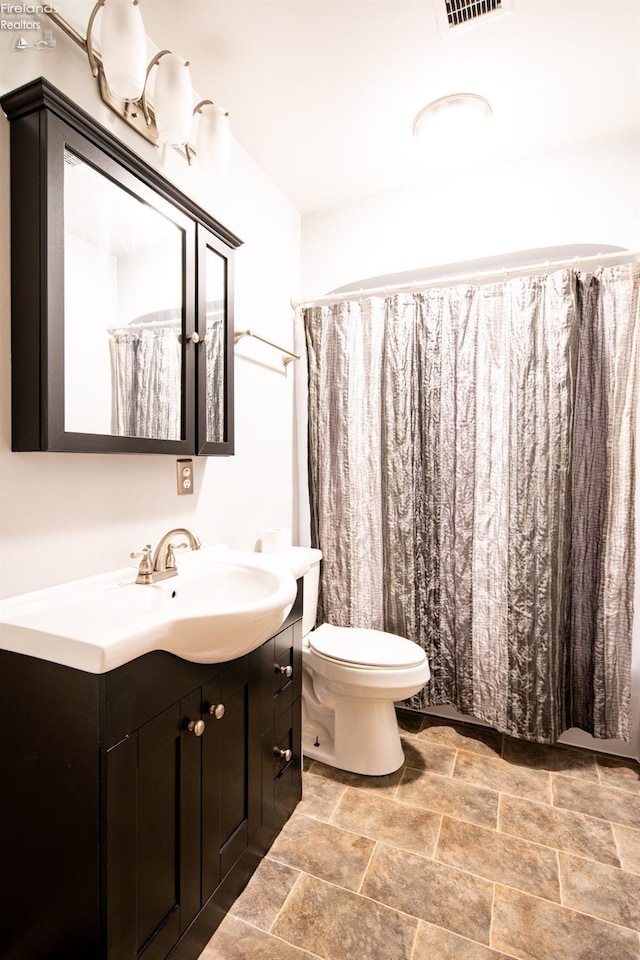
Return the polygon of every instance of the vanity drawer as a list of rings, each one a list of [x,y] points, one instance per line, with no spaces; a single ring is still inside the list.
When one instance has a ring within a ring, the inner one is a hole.
[[[267,723],[287,710],[301,695],[302,668],[301,645],[301,621],[297,621],[266,642],[260,650],[261,700],[262,720]]]
[[[262,738],[262,793],[263,825],[267,828],[271,825],[275,827],[276,820],[281,825],[300,799],[301,782],[300,728],[301,722],[300,705],[298,700],[278,717],[272,728],[265,731]]]
[[[292,709],[284,713],[276,723],[276,741],[279,749],[290,749],[292,753],[291,761],[287,761],[285,756],[280,761],[276,757],[276,769],[273,785],[273,802],[281,823],[287,819],[301,798],[301,777],[302,761],[300,745],[301,741],[301,714],[299,702],[294,702]]]
[[[274,662],[273,675],[273,699],[275,714],[279,715],[283,710],[290,708],[294,697],[294,630],[293,625],[273,638],[273,658]]]

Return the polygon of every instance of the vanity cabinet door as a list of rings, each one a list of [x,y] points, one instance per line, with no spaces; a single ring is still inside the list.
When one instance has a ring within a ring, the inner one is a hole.
[[[163,960],[200,909],[200,738],[188,728],[189,721],[200,721],[201,698],[199,689],[182,701],[173,705],[106,753],[105,762],[106,798],[106,858],[107,960]]]
[[[244,657],[226,665],[218,676],[203,686],[203,701],[207,727],[202,739],[202,896],[203,906],[248,848],[248,815],[249,795],[248,772],[249,728],[249,657]]]

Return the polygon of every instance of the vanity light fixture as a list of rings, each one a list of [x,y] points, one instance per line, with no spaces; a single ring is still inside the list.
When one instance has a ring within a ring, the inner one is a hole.
[[[413,134],[420,144],[433,147],[447,145],[454,147],[468,145],[471,137],[476,136],[488,123],[492,116],[492,107],[487,99],[479,95],[471,93],[458,93],[444,96],[430,103],[419,111],[413,122]]]
[[[225,173],[228,162],[230,145],[229,114],[209,99],[199,101],[195,108],[188,61],[167,50],[160,51],[147,64],[147,40],[138,0],[99,0],[92,9],[85,38],[53,8],[43,10],[48,17],[87,54],[93,76],[97,79],[101,97],[108,106],[148,141],[157,146],[162,143],[181,148],[190,165],[199,153],[214,173]],[[95,50],[93,34],[96,17],[101,10],[100,53]],[[152,99],[148,91],[150,73],[157,66]],[[197,132],[197,144],[193,146],[194,128]]]

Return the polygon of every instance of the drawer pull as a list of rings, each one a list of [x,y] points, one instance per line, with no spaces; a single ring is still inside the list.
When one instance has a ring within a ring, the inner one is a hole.
[[[209,705],[209,714],[217,719],[221,719],[225,713],[225,708],[224,704],[220,703],[218,705]]]
[[[205,724],[203,720],[196,721],[189,721],[187,728],[189,732],[193,732],[197,737],[201,737],[204,732],[205,728]]]
[[[275,672],[279,673],[288,678],[292,677],[293,670],[292,666],[286,665],[280,666],[279,664],[275,664]]]
[[[292,758],[293,754],[291,749],[281,749],[275,746],[274,750],[274,754],[282,759],[286,762],[289,762]]]

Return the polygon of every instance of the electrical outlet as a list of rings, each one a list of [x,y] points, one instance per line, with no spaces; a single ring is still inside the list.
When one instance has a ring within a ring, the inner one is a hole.
[[[189,495],[194,493],[194,483],[193,464],[192,459],[188,458],[176,460],[177,476],[177,489],[178,495]]]

